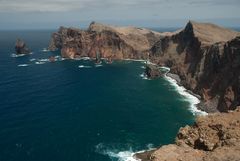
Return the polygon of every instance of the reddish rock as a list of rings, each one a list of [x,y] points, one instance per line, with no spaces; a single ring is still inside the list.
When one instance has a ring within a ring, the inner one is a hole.
[[[237,110],[227,113],[210,114],[209,116],[204,116],[198,117],[196,123],[192,126],[187,126],[180,129],[177,135],[176,140],[176,144],[165,145],[154,151],[146,152],[139,154],[134,155],[141,159],[152,161],[214,161],[240,161],[240,106]]]
[[[63,57],[72,59],[78,57],[88,56],[92,58],[96,58],[96,53],[99,52],[101,58],[126,59],[145,59],[149,58],[153,63],[167,66],[171,68],[171,73],[178,75],[181,80],[181,85],[197,94],[201,96],[203,100],[199,107],[208,112],[214,112],[219,111],[224,112],[235,109],[240,103],[240,46],[240,33],[211,24],[207,23],[199,23],[190,21],[184,29],[171,33],[159,33],[142,28],[128,27],[118,27],[99,24],[94,22],[90,24],[88,30],[82,30],[74,28],[68,28],[60,27],[58,32],[53,33],[51,42],[49,46],[50,50],[60,49]]]

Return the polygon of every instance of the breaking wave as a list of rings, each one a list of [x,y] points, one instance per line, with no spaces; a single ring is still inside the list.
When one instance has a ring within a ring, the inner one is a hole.
[[[102,67],[104,65],[100,64],[96,64],[95,67]]]
[[[99,144],[95,146],[96,152],[103,155],[108,156],[111,160],[122,161],[141,161],[133,156],[137,153],[139,153],[155,149],[154,147],[153,149],[153,144],[149,144],[146,146],[146,150],[138,151],[133,151],[131,147],[127,150],[122,151],[112,147],[110,148],[102,143],[99,143]]]
[[[165,79],[172,85],[179,94],[186,98],[186,99],[190,104],[190,109],[189,109],[193,114],[194,115],[207,115],[207,113],[198,109],[196,105],[200,103],[200,100],[196,97],[188,92],[187,91],[183,86],[179,86],[176,80],[166,75],[165,74]],[[168,72],[170,71],[170,68],[165,67],[161,68],[169,71]]]
[[[79,65],[78,68],[91,68],[91,66],[89,66]]]
[[[38,59],[38,61],[43,62],[49,62],[49,59]]]
[[[29,64],[19,64],[18,67],[24,67],[29,66]]]
[[[97,145],[96,146],[96,152],[103,155],[108,156],[110,159],[120,161],[140,161],[135,158],[134,159],[134,154],[135,154],[130,147],[130,150],[126,151],[119,151],[116,149],[111,149],[105,146],[105,145],[101,143]]]
[[[29,60],[32,62],[36,60],[37,59],[33,58]]]
[[[45,52],[49,52],[51,50],[46,49],[48,48],[44,48],[40,51]]]
[[[28,54],[17,54],[13,53],[12,52],[11,57],[22,57],[30,54],[34,54],[32,52]]]
[[[122,60],[130,61],[143,62],[147,60],[139,59],[124,59]]]
[[[38,65],[39,65],[47,63],[42,61],[38,61],[34,63]]]
[[[140,77],[145,80],[151,80],[145,75],[147,74],[143,73],[139,75],[141,76]]]

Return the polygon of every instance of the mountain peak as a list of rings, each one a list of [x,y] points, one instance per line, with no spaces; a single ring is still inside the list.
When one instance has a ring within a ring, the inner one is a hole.
[[[240,34],[239,32],[233,31],[229,29],[221,27],[217,25],[209,23],[202,23],[190,20],[187,24],[184,30],[186,32],[192,32],[196,38],[197,37],[203,44],[213,44],[219,42],[226,42],[234,38]]]

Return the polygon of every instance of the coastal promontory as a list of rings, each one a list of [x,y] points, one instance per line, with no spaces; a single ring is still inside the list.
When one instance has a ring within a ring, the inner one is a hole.
[[[193,21],[189,21],[185,27],[174,32],[166,32],[162,33],[143,28],[129,27],[122,27],[106,25],[94,22],[90,24],[88,29],[84,30],[76,28],[70,28],[60,27],[58,31],[52,34],[52,38],[49,47],[50,50],[60,50],[63,57],[72,59],[86,56],[91,58],[95,58],[97,52],[101,58],[122,59],[141,59],[148,60],[157,65],[169,67],[172,73],[179,76],[180,80],[178,82],[186,88],[201,96],[202,103],[199,106],[200,109],[210,113],[219,111],[224,112],[235,109],[240,103],[240,90],[239,86],[240,82],[240,34],[239,32],[228,29],[209,23],[201,23]]]

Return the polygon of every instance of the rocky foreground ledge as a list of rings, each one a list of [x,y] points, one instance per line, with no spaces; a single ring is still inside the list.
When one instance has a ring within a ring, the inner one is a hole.
[[[192,126],[187,126],[180,129],[177,135],[175,144],[166,145],[156,150],[148,152],[141,153],[134,155],[139,159],[146,161],[240,161],[240,106],[234,111],[227,113],[221,113],[211,114],[207,116],[202,116],[197,118],[196,123]]]

